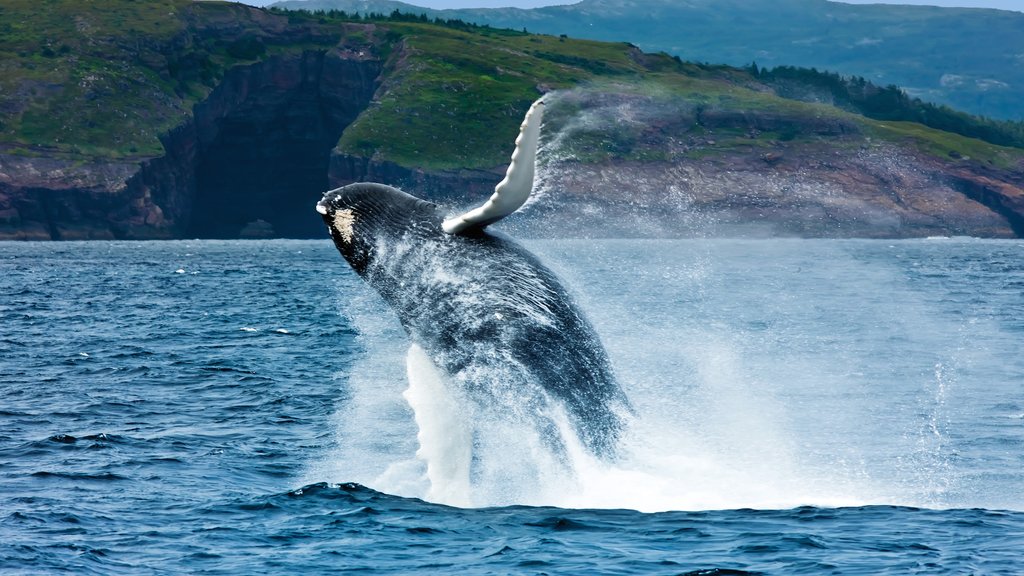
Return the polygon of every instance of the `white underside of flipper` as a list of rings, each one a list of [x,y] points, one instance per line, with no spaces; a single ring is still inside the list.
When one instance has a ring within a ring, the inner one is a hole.
[[[425,351],[414,343],[407,354],[407,370],[409,387],[403,394],[413,411],[418,430],[419,448],[415,455],[426,463],[426,476],[430,483],[428,500],[455,506],[472,506],[470,476],[473,438],[471,420],[466,413],[465,404],[452,391],[443,371],[436,367]]]
[[[482,228],[513,213],[527,201],[533,186],[537,148],[544,107],[542,98],[534,102],[523,120],[509,167],[504,178],[495,188],[495,192],[483,205],[458,216],[445,220],[442,225],[444,233],[455,234]]]

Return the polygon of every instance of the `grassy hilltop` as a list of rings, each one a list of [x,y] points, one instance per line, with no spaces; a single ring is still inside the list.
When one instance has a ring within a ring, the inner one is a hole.
[[[264,58],[274,52],[300,49],[310,44],[326,48],[336,43],[341,31],[312,26],[293,36],[277,36],[280,25],[261,12],[228,3],[173,0],[6,0],[0,7],[0,143],[26,151],[39,150],[108,157],[133,157],[163,154],[160,137],[181,124],[192,114],[192,106],[206,97],[231,66]]]
[[[663,54],[646,54],[629,44],[589,41],[463,25],[438,26],[419,18],[379,18],[375,32],[342,28],[351,18],[341,14],[290,12],[286,16],[221,2],[98,0],[92,2],[11,0],[0,7],[0,142],[18,152],[47,151],[103,157],[144,157],[162,154],[161,136],[187,119],[193,106],[206,97],[228,69],[287,51],[365,43],[388,61],[382,87],[372,107],[344,132],[338,146],[345,152],[425,168],[492,167],[506,162],[508,140],[529,102],[544,91],[603,81],[655,85],[710,108],[790,115],[797,123],[800,117],[838,116],[882,137],[909,137],[927,150],[1000,162],[1011,152],[924,128],[877,123],[825,106],[799,104],[766,91],[746,70],[692,65]]]
[[[1006,156],[1002,150],[925,129],[882,125],[824,106],[795,103],[766,92],[746,70],[685,63],[667,56],[645,54],[629,44],[590,41],[465,25],[379,19],[376,33],[342,28],[351,19],[340,15],[293,12],[281,16],[221,2],[102,0],[9,0],[0,9],[0,143],[23,151],[48,150],[87,155],[123,157],[160,155],[160,137],[189,117],[192,106],[206,97],[230,67],[290,51],[366,42],[388,62],[383,85],[375,104],[346,130],[339,143],[343,151],[427,168],[488,167],[504,163],[506,145],[528,104],[544,91],[600,81],[643,82],[685,96],[706,107],[749,111],[770,110],[792,116],[838,115],[884,137],[911,137],[929,150],[997,161]]]

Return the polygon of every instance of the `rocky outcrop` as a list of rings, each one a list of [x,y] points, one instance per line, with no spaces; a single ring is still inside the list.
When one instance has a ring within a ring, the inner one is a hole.
[[[1021,235],[1023,165],[1001,169],[966,158],[944,158],[923,152],[910,141],[885,141],[868,135],[873,127],[847,115],[826,113],[816,116],[754,105],[731,109],[628,93],[617,96],[583,90],[550,98],[539,163],[537,192],[530,205],[504,222],[520,235],[593,237],[770,236],[887,238],[962,235],[986,237],[1013,237]]]
[[[36,240],[57,239],[111,239],[116,237],[114,226],[110,224],[112,217],[125,211],[137,211],[136,217],[145,220],[148,208],[152,207],[152,197],[135,198],[127,185],[140,171],[140,166],[129,161],[119,162],[87,162],[59,156],[29,156],[0,153],[0,239]],[[160,218],[154,209],[152,219]]]
[[[956,170],[951,175],[951,181],[954,187],[968,197],[984,205],[1005,218],[1017,237],[1024,237],[1024,170],[1011,174],[993,174],[987,171]]]
[[[983,180],[965,170],[953,173],[925,157],[886,145],[840,155],[834,150],[784,150],[765,157],[728,153],[712,157],[681,159],[673,162],[615,163],[590,165],[567,161],[542,164],[537,200],[506,222],[517,235],[595,237],[669,237],[706,236],[894,238],[961,235],[985,237],[1014,237],[1020,235],[1012,218],[982,201],[987,194],[991,203],[1005,202],[1012,192],[1020,197],[1021,191],[998,180]],[[975,198],[962,192],[966,182],[978,187]]]

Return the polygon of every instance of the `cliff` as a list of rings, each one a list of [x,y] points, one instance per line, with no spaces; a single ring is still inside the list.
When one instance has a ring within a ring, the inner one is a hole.
[[[201,5],[178,2],[171,22],[180,28],[164,38],[146,38],[132,47],[113,30],[97,31],[99,16],[86,11],[75,16],[83,51],[96,46],[114,59],[113,67],[130,70],[138,76],[125,80],[106,68],[82,70],[85,53],[64,64],[68,68],[49,98],[28,98],[25,104],[7,100],[7,109],[22,106],[21,125],[0,148],[0,239],[137,239],[193,237],[237,237],[247,224],[262,220],[273,223],[272,235],[309,236],[318,231],[298,208],[301,201],[307,209],[326,187],[329,152],[346,126],[370,103],[382,65],[371,44],[350,40],[354,36],[372,37],[373,26],[336,27],[329,32],[289,24],[287,18],[237,6]],[[111,98],[115,119],[89,117],[83,125],[72,126],[92,108],[86,102],[102,103]],[[42,129],[32,129],[31,107],[47,107],[56,120]],[[164,129],[148,130],[158,142],[148,143],[138,124],[162,121]],[[25,91],[37,92],[38,81],[28,76],[14,79]],[[99,141],[88,139],[89,130],[99,123],[105,130]],[[242,45],[257,46],[252,57],[236,53]],[[129,97],[109,98],[115,89],[125,90]],[[138,149],[153,148],[154,155],[139,154]],[[32,65],[32,55],[23,58],[22,66]]]
[[[905,123],[881,123],[829,106],[783,100],[740,69],[690,65],[663,55],[645,55],[635,47],[465,26],[438,26],[423,22],[356,21],[327,15],[277,14],[239,5],[175,0],[158,3],[99,0],[90,4],[57,2],[67,13],[50,22],[27,2],[14,0],[0,9],[8,28],[0,47],[0,129],[0,239],[144,239],[153,238],[322,237],[322,225],[311,207],[326,189],[359,180],[381,181],[455,208],[481,202],[501,178],[522,112],[539,94],[549,92],[550,111],[542,136],[538,198],[507,224],[522,234],[665,236],[712,234],[897,237],[948,234],[1006,237],[1024,234],[1024,152]]]
[[[152,158],[101,159],[34,150],[32,155],[0,154],[0,237],[31,239],[102,239],[125,238],[236,237],[246,224],[261,219],[273,223],[276,235],[308,236],[316,232],[304,214],[328,187],[327,170],[330,151],[347,125],[369,104],[380,69],[379,61],[356,57],[334,49],[274,56],[255,64],[231,68],[208,97],[194,106],[193,117],[161,136],[165,154]]]

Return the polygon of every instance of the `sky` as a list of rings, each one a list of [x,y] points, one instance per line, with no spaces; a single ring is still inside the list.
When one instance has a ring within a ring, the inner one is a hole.
[[[877,3],[892,4],[925,5],[952,7],[985,8],[992,8],[1024,12],[1024,0],[842,0],[846,3],[853,4],[868,4]]]
[[[550,5],[575,3],[576,0],[403,0],[414,5],[440,9],[445,8],[496,7],[514,6],[524,8],[530,8]],[[1007,10],[1024,11],[1024,0],[845,0],[846,3],[857,4],[870,4],[874,3],[928,5],[954,7],[995,8]]]
[[[523,8],[531,8],[550,5],[561,5],[574,3],[579,0],[402,0],[407,3],[419,6],[439,9],[452,8],[488,8],[513,6]],[[856,4],[870,4],[874,3],[926,5],[954,7],[993,8],[1024,12],[1024,0],[843,0],[847,3]],[[276,0],[242,0],[246,3],[256,5],[266,5]]]

